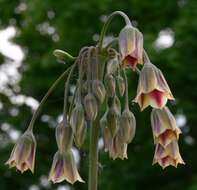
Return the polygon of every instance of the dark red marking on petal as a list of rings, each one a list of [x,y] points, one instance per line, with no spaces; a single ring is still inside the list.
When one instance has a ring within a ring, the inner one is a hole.
[[[134,57],[130,55],[128,55],[124,58],[123,63],[126,63],[124,64],[129,65],[133,67],[135,67],[137,63],[137,59]]]
[[[156,89],[152,91],[148,94],[152,97],[150,98],[153,98],[154,99],[159,107],[162,105],[162,100],[163,92],[160,91]]]
[[[159,137],[164,145],[166,144],[167,139],[173,136],[174,135],[175,137],[174,131],[173,131],[169,129],[168,129],[163,133],[159,136]]]

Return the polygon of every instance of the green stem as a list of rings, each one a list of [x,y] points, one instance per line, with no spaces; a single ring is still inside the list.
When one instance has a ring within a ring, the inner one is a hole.
[[[71,68],[70,66],[66,71],[62,73],[58,79],[54,82],[45,95],[42,99],[37,109],[34,113],[31,120],[29,125],[28,130],[33,130],[33,128],[35,121],[38,116],[41,109],[43,105],[46,101],[49,96],[55,88],[60,81],[65,77]]]
[[[99,131],[100,126],[99,121],[99,117],[97,117],[92,126],[92,124],[90,120],[89,123],[90,133],[89,156],[89,173],[88,186],[88,190],[97,190],[98,182],[98,149]]]
[[[64,121],[67,117],[66,116],[67,108],[67,104],[68,100],[67,99],[69,87],[70,80],[73,72],[76,66],[77,60],[76,61],[74,64],[75,65],[72,65],[71,69],[66,82],[65,85],[64,98],[64,102],[63,117]]]
[[[143,51],[143,55],[144,63],[150,63],[150,60],[146,51],[145,52],[145,48]]]
[[[98,44],[99,50],[100,50],[102,49],[104,37],[109,26],[109,25],[111,22],[114,16],[118,15],[122,16],[125,20],[126,25],[131,25],[131,24],[130,20],[126,14],[120,11],[116,11],[112,13],[107,19],[107,20],[104,25],[102,29],[100,38]]]
[[[107,49],[117,44],[118,42],[118,38],[114,38],[113,40],[108,43],[105,47],[105,49]]]

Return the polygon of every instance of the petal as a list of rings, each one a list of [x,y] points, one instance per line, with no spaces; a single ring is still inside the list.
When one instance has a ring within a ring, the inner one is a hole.
[[[161,71],[161,69],[160,71],[157,67],[156,73],[155,71],[157,78],[157,88],[161,91],[165,92],[167,97],[168,97],[168,99],[174,100],[174,98],[168,85]]]
[[[141,32],[139,31],[138,30],[136,37],[136,44],[137,56],[138,62],[139,64],[143,64],[143,36]]]
[[[129,25],[127,25],[127,26],[123,28],[120,32],[119,37],[119,47],[121,55],[123,58],[132,53],[136,47],[134,46],[136,46],[135,41],[136,35],[135,28]]]
[[[147,94],[149,97],[149,105],[150,105],[154,108],[160,108],[164,107],[167,102],[167,98],[164,93],[160,91],[155,89],[156,90],[154,90]]]
[[[128,54],[125,58],[124,56],[123,62],[122,60],[123,65],[127,66],[131,66],[133,68],[136,66],[137,62],[137,58],[133,56],[129,55]]]
[[[168,129],[158,137],[156,139],[156,143],[160,143],[161,145],[165,147],[173,141],[178,139],[177,138],[177,137],[175,132],[169,129]]]

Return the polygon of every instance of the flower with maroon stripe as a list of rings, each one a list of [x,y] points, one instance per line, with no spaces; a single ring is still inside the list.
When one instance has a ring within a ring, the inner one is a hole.
[[[155,154],[153,160],[153,164],[154,164],[158,163],[163,169],[171,165],[175,167],[177,167],[178,164],[185,164],[179,152],[179,148],[178,144],[176,140],[173,141],[165,147],[158,143],[156,146]]]
[[[10,157],[6,163],[5,164],[9,165],[10,168],[15,167],[23,173],[25,171],[29,169],[30,169],[32,173],[34,172],[35,158],[36,145],[36,141],[34,136],[31,130],[27,130],[19,139],[12,151]]]
[[[175,118],[174,117],[168,108],[165,106],[164,108],[160,109],[153,109],[151,113],[151,122],[153,135],[155,144],[159,143],[160,144],[165,147],[166,146],[172,142],[174,140],[178,140],[179,136],[179,135],[181,132],[181,130],[177,127]]]
[[[138,103],[141,109],[142,110],[149,106],[149,105],[153,107],[154,108],[163,108],[167,102],[168,99],[173,100],[174,100],[174,98],[166,81],[162,73],[156,66],[149,62],[148,62],[144,64],[144,66],[141,71],[138,84],[137,93],[136,98],[135,96],[134,102]]]
[[[71,150],[68,151],[60,153],[58,150],[54,156],[52,165],[49,176],[49,180],[50,180],[54,183],[59,183],[65,180],[72,184],[73,184],[77,181],[82,182],[84,182],[80,176],[78,172],[76,164],[74,160],[73,154]]]
[[[130,25],[126,25],[121,31],[119,35],[119,48],[121,56],[122,64],[126,66],[131,66],[134,70],[136,66],[138,64],[143,64],[143,36],[141,32],[136,28]]]

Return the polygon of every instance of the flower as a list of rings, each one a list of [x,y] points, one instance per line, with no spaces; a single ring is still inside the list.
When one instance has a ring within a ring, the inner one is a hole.
[[[77,181],[82,182],[84,182],[80,176],[77,169],[74,159],[73,154],[71,150],[61,153],[58,150],[54,156],[52,165],[49,176],[49,180],[50,180],[54,183],[59,183],[65,180],[66,180],[70,183],[73,184]]]
[[[179,148],[176,140],[174,140],[164,148],[162,145],[158,144],[156,146],[155,154],[153,160],[153,164],[154,164],[158,163],[163,169],[171,165],[175,167],[177,167],[178,164],[185,164],[179,152]]]
[[[119,133],[112,139],[110,148],[109,149],[109,156],[114,160],[118,158],[123,159],[121,160],[128,159],[127,154],[127,146],[129,146],[125,143],[121,141],[123,140],[121,139]]]
[[[121,31],[119,35],[119,47],[122,61],[123,65],[130,66],[133,68],[139,63],[139,64],[143,64],[143,36],[141,32],[136,28],[130,25],[126,25]]]
[[[179,135],[181,132],[181,130],[177,127],[175,118],[174,117],[168,108],[165,106],[164,108],[160,109],[153,109],[151,113],[151,122],[153,134],[155,144],[159,144],[158,143],[165,147],[169,144],[174,140],[178,140],[179,136]]]
[[[29,169],[30,169],[33,174],[34,170],[35,160],[36,144],[36,141],[34,136],[31,130],[27,130],[19,139],[18,141],[15,145],[8,160],[5,164],[9,165],[10,168],[15,167],[23,173],[25,171]]]
[[[138,84],[137,93],[136,98],[135,96],[134,102],[138,103],[141,109],[142,110],[149,106],[149,105],[153,107],[154,108],[163,108],[167,102],[168,99],[173,100],[174,100],[174,98],[166,81],[161,71],[155,66],[152,63],[148,62],[150,63],[145,63],[144,66],[141,71]]]

